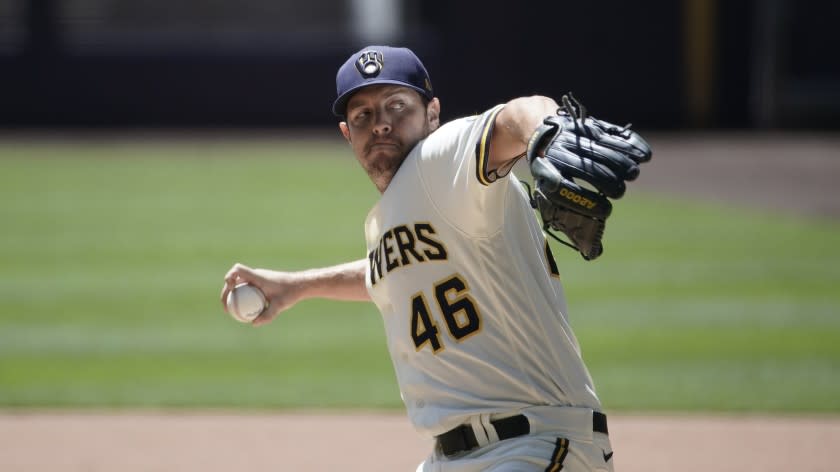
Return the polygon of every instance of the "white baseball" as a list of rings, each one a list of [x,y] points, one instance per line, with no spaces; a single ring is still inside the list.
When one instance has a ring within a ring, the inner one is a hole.
[[[245,323],[249,323],[255,319],[267,306],[267,301],[261,290],[254,286],[246,283],[241,283],[228,293],[226,304],[228,311],[235,320]]]

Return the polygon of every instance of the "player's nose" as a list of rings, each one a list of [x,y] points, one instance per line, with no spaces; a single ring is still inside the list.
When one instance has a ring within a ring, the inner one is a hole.
[[[374,126],[374,132],[378,135],[384,135],[389,134],[392,130],[392,126],[390,121],[385,114],[380,114]]]
[[[374,127],[374,132],[378,135],[380,136],[389,134],[391,132],[391,128],[390,124],[386,124],[382,123],[384,124],[378,124],[378,125]]]

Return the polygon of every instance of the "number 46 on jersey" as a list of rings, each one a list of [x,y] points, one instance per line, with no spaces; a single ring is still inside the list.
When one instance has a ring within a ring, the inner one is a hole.
[[[442,318],[449,334],[456,342],[460,342],[480,331],[481,327],[481,315],[474,300],[469,293],[469,287],[465,280],[457,273],[432,286],[436,311],[431,308],[423,291],[414,294],[411,299],[411,335],[415,346],[418,353],[428,343],[435,354],[445,348],[435,316]]]

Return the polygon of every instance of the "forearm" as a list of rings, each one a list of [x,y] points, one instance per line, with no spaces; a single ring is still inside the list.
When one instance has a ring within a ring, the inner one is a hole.
[[[545,117],[556,113],[558,106],[555,100],[542,96],[531,96],[511,100],[500,114],[497,124],[512,142],[519,143],[524,149],[535,130],[542,122]]]
[[[498,168],[511,159],[522,154],[526,149],[529,139],[545,117],[556,113],[558,106],[555,100],[542,96],[531,96],[514,99],[507,103],[504,109],[500,111],[496,118],[490,160],[491,168]]]
[[[277,271],[266,269],[255,269],[236,262],[226,275],[220,299],[223,306],[228,309],[226,303],[228,295],[238,284],[249,283],[262,291],[269,303],[268,307],[251,323],[256,326],[266,324],[276,317],[279,313],[292,307],[299,301],[312,298],[322,298],[346,301],[370,301],[365,284],[367,258],[330,267],[294,272]]]
[[[329,267],[313,269],[293,273],[300,290],[300,299],[317,298],[350,301],[371,301],[365,285],[365,279],[367,259],[361,259],[356,261]]]

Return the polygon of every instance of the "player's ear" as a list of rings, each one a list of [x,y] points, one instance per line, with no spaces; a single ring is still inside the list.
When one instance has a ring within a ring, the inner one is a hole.
[[[339,127],[341,132],[344,137],[348,142],[352,143],[352,141],[350,135],[349,128],[346,122],[343,121],[339,123]]]
[[[427,106],[427,117],[430,127],[432,131],[436,130],[440,125],[440,103],[438,98],[436,97],[430,100]]]

